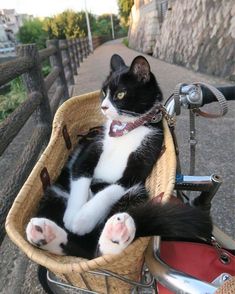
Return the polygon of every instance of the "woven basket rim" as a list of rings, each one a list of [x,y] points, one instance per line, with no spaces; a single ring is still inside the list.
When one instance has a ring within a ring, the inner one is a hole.
[[[137,250],[139,246],[143,246],[143,243],[148,243],[151,237],[139,238],[126,248],[124,251],[117,255],[106,255],[90,260],[88,260],[76,257],[72,257],[74,262],[65,260],[58,262],[53,254],[48,253],[33,246],[20,234],[16,227],[18,210],[20,201],[20,199],[24,197],[23,192],[24,186],[28,184],[30,177],[40,165],[40,160],[47,151],[50,145],[56,144],[56,137],[53,136],[54,133],[58,132],[59,125],[63,126],[63,115],[78,99],[82,104],[82,101],[98,95],[100,91],[95,91],[82,95],[73,97],[66,101],[58,109],[53,122],[53,130],[51,138],[46,149],[32,171],[29,177],[17,196],[11,208],[7,217],[5,226],[8,234],[12,241],[31,259],[57,273],[70,273],[75,272],[80,273],[87,271],[101,268],[122,258],[129,255],[133,250]],[[176,162],[174,146],[172,142],[172,138],[166,121],[164,119],[164,130],[165,140],[170,141],[169,147],[172,153],[173,166]],[[169,198],[174,186],[175,176],[175,169],[169,172],[169,181],[168,190],[164,191],[166,196],[165,201]],[[59,255],[60,260],[64,258]]]
[[[64,118],[63,113],[67,111],[69,111],[70,106],[71,106],[78,100],[79,100],[81,104],[84,101],[95,96],[97,96],[100,94],[100,90],[97,90],[92,92],[76,96],[74,96],[65,101],[57,110],[54,117],[53,122],[53,128],[57,127],[57,123],[61,124],[64,122]],[[52,137],[53,135],[53,131],[51,136]],[[49,145],[50,141],[48,144]]]

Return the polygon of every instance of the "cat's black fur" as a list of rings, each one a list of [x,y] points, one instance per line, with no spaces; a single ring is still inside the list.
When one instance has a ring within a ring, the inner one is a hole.
[[[48,188],[45,194],[40,203],[39,208],[37,213],[37,217],[45,217],[53,221],[62,228],[68,233],[68,244],[60,244],[63,250],[66,255],[78,256],[90,259],[94,258],[97,252],[97,246],[99,237],[104,226],[105,222],[108,218],[116,213],[121,212],[127,212],[131,208],[133,209],[140,206],[148,201],[148,195],[143,186],[136,194],[128,193],[121,198],[111,209],[108,215],[103,222],[99,224],[89,233],[82,236],[79,236],[70,232],[64,227],[63,218],[64,213],[66,208],[67,200],[57,195],[52,189]],[[59,184],[61,187],[61,180],[67,181],[66,180],[68,173],[64,168],[61,175],[54,185]],[[66,188],[64,186],[64,191]]]
[[[126,167],[122,175],[115,183],[127,189],[137,184],[142,185],[142,189],[134,191],[128,192],[116,203],[110,208],[109,212],[101,222],[99,222],[91,232],[82,236],[69,232],[64,225],[63,218],[67,205],[67,199],[60,196],[51,188],[47,190],[41,202],[37,216],[47,218],[52,220],[58,225],[68,232],[68,242],[61,245],[65,254],[89,258],[93,258],[97,251],[98,239],[106,221],[109,217],[118,212],[126,212],[130,214],[134,220],[136,225],[136,237],[155,235],[160,235],[170,237],[199,237],[209,238],[212,228],[210,217],[205,213],[190,207],[183,207],[175,205],[162,205],[148,202],[148,194],[144,187],[144,182],[151,171],[153,166],[160,154],[163,140],[162,122],[154,123],[150,122],[144,125],[155,131],[146,137],[138,148],[138,152],[132,152],[129,156]],[[101,102],[109,89],[110,93],[110,100],[113,106],[117,109],[119,114],[127,114],[134,117],[145,113],[153,107],[156,102],[162,101],[162,94],[154,76],[151,72],[147,61],[142,57],[135,58],[129,69],[119,55],[114,55],[111,60],[111,71],[102,88]],[[69,163],[63,170],[53,187],[58,187],[69,195],[71,187],[71,179],[74,181],[82,177],[92,178],[91,189],[94,194],[103,189],[112,183],[93,178],[94,172],[103,150],[103,145],[104,133],[102,131],[89,142],[84,139],[80,145],[78,155],[71,159],[73,164]],[[126,94],[126,98],[121,100],[117,99],[117,93],[124,90]]]
[[[210,238],[212,230],[212,224],[211,219],[208,213],[196,208],[191,207],[187,205],[173,204],[171,203],[162,205],[153,201],[149,201],[147,191],[142,187],[137,194],[128,193],[121,198],[112,208],[109,214],[105,220],[99,224],[89,233],[82,236],[79,236],[70,232],[64,228],[63,220],[63,216],[66,206],[66,200],[57,195],[49,188],[41,202],[37,215],[39,217],[45,217],[53,221],[68,232],[68,242],[65,244],[61,244],[64,254],[91,259],[103,253],[98,251],[98,240],[107,219],[116,213],[121,212],[126,212],[135,220],[136,230],[135,238],[158,235],[168,238],[179,238],[194,239],[203,238],[207,240]],[[61,184],[61,180],[56,182]]]
[[[163,98],[162,92],[153,74],[148,67],[148,64],[140,65],[141,69],[139,75],[133,74],[135,61],[141,57],[137,57],[134,59],[130,68],[126,66],[122,59],[117,55],[113,55],[111,62],[111,70],[110,74],[106,80],[103,84],[102,89],[103,93],[107,93],[107,88],[109,88],[111,92],[111,102],[119,109],[120,113],[127,113],[134,116],[145,113],[147,111],[158,101],[161,102]],[[128,92],[126,98],[122,100],[115,99],[115,93],[124,89]]]
[[[110,89],[110,100],[120,114],[126,114],[135,117],[145,113],[152,108],[157,101],[161,102],[163,98],[161,90],[155,78],[150,69],[143,66],[143,72],[140,73],[138,79],[133,72],[133,64],[138,57],[133,61],[131,68],[127,67],[119,55],[113,55],[111,61],[111,72],[102,86],[101,97],[101,103],[108,88]],[[138,154],[135,152],[130,154],[125,171],[120,179],[116,183],[126,188],[128,188],[138,183],[144,184],[145,180],[150,173],[153,166],[160,154],[163,140],[162,121],[155,123],[149,123],[147,124],[150,128],[158,130],[158,134],[155,133],[152,137],[149,136],[138,149]],[[102,139],[104,134],[100,134],[100,138],[90,144],[76,160],[72,168],[72,178],[77,179],[82,176],[93,177],[94,170],[98,162],[103,149]],[[123,89],[127,92],[126,97],[122,100],[115,99],[115,94]],[[146,71],[149,71],[149,77],[144,77],[147,75]],[[142,152],[141,148],[149,151],[147,152]],[[96,181],[94,180],[91,187],[95,185]]]

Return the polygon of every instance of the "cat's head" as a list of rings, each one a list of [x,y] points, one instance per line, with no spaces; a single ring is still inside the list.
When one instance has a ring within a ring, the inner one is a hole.
[[[112,120],[126,121],[130,121],[139,116],[149,111],[154,105],[158,100],[158,102],[162,101],[162,93],[151,70],[148,61],[142,56],[138,56],[134,59],[129,68],[119,55],[115,54],[111,57],[110,66],[111,71],[110,74],[103,84],[101,92],[101,98],[102,102],[101,107],[103,114],[108,118]]]

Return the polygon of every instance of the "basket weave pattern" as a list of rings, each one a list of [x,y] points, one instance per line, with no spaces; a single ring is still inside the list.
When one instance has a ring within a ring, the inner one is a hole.
[[[235,292],[235,277],[233,277],[227,281],[217,290],[215,294],[234,294]]]
[[[46,267],[51,271],[57,274],[68,282],[76,286],[90,289],[99,293],[106,293],[108,287],[109,293],[129,293],[130,285],[114,278],[108,278],[106,281],[104,277],[91,274],[87,271],[103,269],[111,271],[138,282],[143,261],[144,253],[150,238],[139,238],[122,253],[116,256],[108,255],[89,260],[67,256],[57,256],[36,248],[26,241],[25,228],[30,218],[36,214],[38,204],[43,194],[43,189],[40,174],[42,169],[46,167],[52,184],[58,176],[68,157],[78,140],[78,134],[86,132],[91,128],[101,125],[104,120],[99,108],[99,92],[94,92],[88,94],[72,98],[64,103],[57,111],[53,124],[53,132],[49,143],[15,200],[6,220],[6,229],[8,234],[14,243],[31,259],[37,263]],[[173,141],[166,122],[164,121],[165,150],[155,166],[150,176],[147,180],[146,185],[150,192],[151,197],[158,195],[164,191],[163,202],[166,202],[169,198],[174,186],[176,163]],[[72,143],[72,148],[68,150],[62,133],[65,125]]]

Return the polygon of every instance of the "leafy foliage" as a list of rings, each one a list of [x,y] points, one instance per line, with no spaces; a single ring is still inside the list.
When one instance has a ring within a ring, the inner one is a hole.
[[[27,20],[25,21],[23,26],[22,27],[21,26],[17,35],[18,40],[23,44],[36,43],[39,49],[45,48],[46,39],[48,38],[48,35],[43,26],[44,26],[43,21],[42,21],[37,18],[36,18],[32,20]]]
[[[67,10],[51,18],[48,18],[45,20],[44,27],[45,30],[48,31],[49,37],[50,39],[54,38],[61,39],[65,39],[81,37],[85,35],[85,14],[81,12],[82,13],[77,13],[71,10]]]
[[[129,47],[129,43],[128,38],[124,38],[122,41],[123,44],[127,47]]]
[[[51,18],[46,18],[44,22],[44,29],[48,32],[49,38],[68,39],[74,38],[83,37],[87,35],[87,29],[85,12],[83,11],[79,12],[75,12],[71,10],[67,10]],[[89,14],[90,24],[91,22],[91,24],[92,29],[95,24],[95,17],[91,14]]]
[[[24,44],[29,43],[36,43],[40,49],[45,47],[46,39],[51,39],[55,38],[60,39],[68,39],[82,37],[86,36],[87,32],[86,15],[84,11],[78,12],[71,10],[67,10],[53,17],[44,18],[44,20],[37,19],[26,21],[19,31],[18,36],[19,41]],[[93,15],[94,14],[89,13],[89,18],[92,34],[94,36],[104,36],[108,38],[112,38],[112,34],[110,14],[104,14],[98,17]],[[117,15],[112,15],[114,27],[115,35],[117,37],[123,36],[127,34],[127,27],[120,26],[120,20]]]
[[[2,121],[12,112],[25,100],[27,96],[26,94],[26,90],[23,84],[21,77],[19,77],[10,82],[10,86],[11,88],[10,92],[4,95],[0,95],[0,122]]]
[[[110,38],[112,37],[111,17],[110,15],[111,14],[104,14],[102,15],[97,17],[95,26],[93,30],[93,34],[97,36],[106,36]],[[120,25],[120,21],[116,15],[112,15],[114,29],[115,35],[116,36],[117,36],[124,33]],[[125,31],[124,34],[126,33]]]
[[[125,26],[128,26],[129,22],[129,17],[131,10],[131,9],[134,4],[134,0],[118,0],[119,12],[121,19],[121,24]]]
[[[67,10],[53,17],[49,17],[42,20],[36,18],[32,20],[25,21],[23,26],[20,28],[17,36],[19,41],[24,44],[32,43],[36,43],[39,49],[45,48],[45,44],[47,39],[54,39],[52,38],[65,39],[83,37],[87,35],[87,29],[85,11],[77,12],[71,10]],[[96,25],[96,21],[95,17],[91,14],[89,14],[91,29],[94,29]]]

